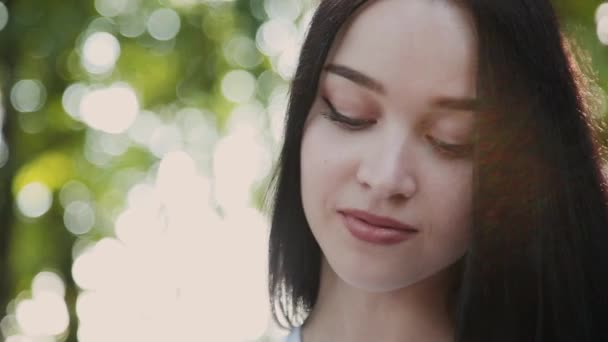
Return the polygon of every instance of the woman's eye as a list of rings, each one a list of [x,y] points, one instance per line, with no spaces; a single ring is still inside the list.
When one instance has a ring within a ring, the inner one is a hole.
[[[338,112],[333,105],[327,98],[323,97],[324,102],[327,104],[331,111],[322,113],[322,115],[330,120],[339,124],[347,129],[352,130],[360,130],[365,128],[369,125],[376,122],[373,120],[366,120],[354,119],[344,115]]]
[[[472,156],[473,152],[473,144],[453,144],[447,143],[436,138],[432,136],[428,135],[427,138],[436,150],[443,155],[452,158],[466,158]]]

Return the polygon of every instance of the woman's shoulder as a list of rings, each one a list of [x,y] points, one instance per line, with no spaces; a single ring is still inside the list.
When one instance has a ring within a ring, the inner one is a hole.
[[[300,327],[295,327],[297,328],[292,329],[288,335],[281,341],[283,342],[301,342],[301,334]]]

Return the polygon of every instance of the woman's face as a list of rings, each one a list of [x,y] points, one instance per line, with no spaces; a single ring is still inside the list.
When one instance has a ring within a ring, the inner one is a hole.
[[[472,168],[471,149],[476,78],[476,41],[473,27],[466,12],[449,1],[435,0],[385,0],[371,2],[344,27],[342,34],[337,37],[320,80],[318,94],[307,119],[301,150],[302,199],[306,218],[331,270],[349,285],[372,291],[387,291],[402,288],[420,281],[445,269],[462,257],[469,245],[472,193]],[[396,229],[395,222],[382,221],[367,214],[389,218],[406,226]]]

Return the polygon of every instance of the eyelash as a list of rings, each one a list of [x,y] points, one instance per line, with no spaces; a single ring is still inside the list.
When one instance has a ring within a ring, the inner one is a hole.
[[[433,137],[434,136],[427,135],[427,138],[439,153],[453,159],[464,158],[470,158],[473,154],[473,144],[449,144],[439,140]]]
[[[465,158],[472,156],[473,152],[473,144],[450,144],[437,139],[431,135],[427,135],[426,137],[438,153],[444,156],[452,159]],[[322,97],[323,101],[327,104],[330,109],[330,112],[323,112],[322,115],[331,121],[335,122],[346,129],[352,131],[356,131],[364,129],[368,126],[376,123],[376,120],[363,120],[353,119],[338,112],[330,101],[326,98]]]
[[[373,120],[363,120],[353,119],[346,116],[337,111],[331,102],[327,98],[321,97],[331,110],[328,112],[324,112],[321,114],[330,120],[335,122],[339,124],[349,130],[355,131],[364,129],[369,125],[373,124],[377,121]]]

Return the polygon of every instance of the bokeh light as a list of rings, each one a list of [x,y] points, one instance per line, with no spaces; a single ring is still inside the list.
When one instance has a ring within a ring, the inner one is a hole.
[[[22,334],[22,339],[26,339],[30,338],[34,341],[57,341],[54,337],[65,332],[69,325],[69,315],[64,298],[65,294],[65,284],[61,278],[55,272],[44,271],[37,274],[34,278],[32,282],[31,298],[22,298],[17,301],[15,311],[15,320],[17,327],[13,326],[5,330],[14,330],[18,327],[19,333]],[[18,335],[13,335],[16,339]],[[11,322],[6,323],[13,325]]]
[[[77,41],[81,46],[84,42],[83,39],[85,39],[91,34],[98,32],[107,32],[109,33],[114,32],[115,23],[113,18],[101,17],[94,17],[89,24],[85,31],[78,37]]]
[[[606,16],[601,18],[597,25],[597,34],[598,38],[602,44],[607,45],[608,45],[608,16]]]
[[[95,223],[95,212],[93,207],[90,203],[82,201],[73,201],[66,206],[64,213],[64,223],[67,230],[76,235],[81,235],[89,232]]]
[[[256,44],[261,52],[268,56],[276,56],[290,46],[297,36],[297,30],[293,22],[279,18],[272,19],[262,24],[258,30],[256,36]]]
[[[34,182],[24,186],[17,195],[17,206],[22,214],[27,217],[34,218],[40,217],[48,211],[52,204],[52,195],[50,189],[45,184],[38,182]]]
[[[119,290],[121,285],[119,281],[126,279],[128,266],[125,262],[127,259],[125,246],[116,239],[108,238],[104,238],[95,244],[94,247],[88,249],[79,255],[74,262],[72,268],[72,276],[77,285],[82,289],[99,290]]]
[[[12,105],[17,111],[24,112],[34,112],[39,110],[45,104],[46,98],[46,87],[38,80],[28,79],[24,79],[15,83],[12,88],[10,97]]]
[[[71,203],[77,201],[88,202],[92,200],[92,195],[90,189],[86,185],[79,181],[75,180],[71,180],[63,185],[60,190],[59,195],[59,200],[61,205],[65,208]]]
[[[291,80],[295,74],[297,63],[298,57],[300,53],[300,49],[299,45],[294,42],[292,42],[283,50],[279,57],[275,67],[278,73],[283,79],[287,80]]]
[[[132,208],[140,207],[150,212],[158,212],[161,208],[162,204],[161,199],[157,190],[153,185],[144,183],[138,183],[131,188],[128,192],[127,197],[127,205]]]
[[[174,10],[167,8],[162,8],[154,11],[147,20],[147,27],[148,33],[157,40],[164,41],[172,39],[176,36],[180,29],[181,25],[181,20],[178,14]]]
[[[176,121],[181,130],[184,141],[187,146],[193,147],[200,152],[195,154],[200,157],[195,159],[205,158],[209,155],[207,151],[211,150],[212,145],[216,142],[218,138],[217,125],[214,113],[207,111],[202,111],[196,108],[183,108],[176,113]],[[202,151],[203,155],[199,155]]]
[[[243,208],[226,217],[226,225],[228,236],[224,241],[231,241],[235,242],[224,254],[230,269],[239,270],[230,274],[227,283],[229,287],[223,290],[223,294],[235,293],[231,301],[233,313],[238,312],[234,318],[239,320],[242,324],[234,339],[236,341],[254,340],[260,338],[268,326],[270,315],[269,301],[267,293],[267,249],[268,245],[267,236],[268,222],[258,211],[250,208]],[[247,283],[247,290],[238,284]],[[230,319],[226,318],[225,324],[229,325]]]
[[[27,299],[18,303],[16,311],[17,321],[22,331],[28,335],[32,336],[49,335],[58,335],[62,333],[67,329],[69,322],[69,317],[65,301],[61,297],[54,294],[45,292],[36,296],[32,299]]]
[[[84,156],[86,160],[95,165],[101,168],[105,168],[110,167],[113,159],[113,156],[106,152],[103,147],[101,142],[102,138],[102,132],[94,130],[87,130],[84,145]]]
[[[147,146],[154,134],[157,129],[162,123],[158,116],[154,113],[149,111],[143,110],[137,117],[135,121],[129,128],[127,132],[129,137],[134,141],[142,145]]]
[[[103,151],[105,153],[114,157],[120,156],[126,152],[131,145],[131,141],[126,134],[112,134],[100,132],[98,136],[99,145]]]
[[[5,341],[8,341],[8,338],[12,336],[15,336],[19,334],[19,328],[18,323],[14,314],[9,314],[4,317],[0,322],[0,332],[1,330],[3,336],[7,338]]]
[[[68,86],[65,90],[62,97],[62,104],[65,111],[67,113],[74,119],[79,119],[80,115],[80,104],[83,98],[88,92],[88,88],[85,84],[81,83],[75,83]]]
[[[112,34],[105,32],[95,32],[86,38],[82,50],[82,54],[81,63],[87,71],[93,74],[101,74],[109,72],[114,68],[115,64],[119,57],[121,49],[118,41]]]
[[[604,17],[598,22],[597,27],[597,34],[599,39],[602,44],[607,45],[608,45],[608,17]]]
[[[183,191],[191,185],[191,181],[196,177],[197,173],[196,166],[193,159],[186,153],[182,151],[174,151],[165,155],[160,162],[157,179],[157,186],[161,197],[169,204],[176,202],[183,202]]]
[[[100,15],[107,17],[115,17],[131,10],[136,6],[139,1],[133,0],[95,0],[95,8]]]
[[[150,151],[158,158],[162,158],[166,153],[182,149],[183,145],[183,138],[179,127],[173,123],[169,123],[167,124],[161,124],[155,127],[147,143]]]
[[[275,142],[278,144],[283,140],[283,129],[288,100],[288,95],[289,89],[287,85],[279,85],[273,89],[268,101],[268,110],[270,121],[270,131]]]
[[[608,3],[601,3],[597,8],[595,13],[596,29],[597,36],[600,42],[605,45],[608,45]]]
[[[59,335],[67,329],[69,322],[69,317],[63,298],[49,293],[44,293],[33,299],[26,299],[17,304],[17,311],[16,309],[17,321],[22,331],[31,336],[52,335]]]
[[[271,18],[281,18],[286,20],[295,21],[301,13],[302,9],[302,0],[265,0],[264,4],[264,8],[267,14]]]
[[[244,70],[234,70],[229,72],[223,77],[221,85],[223,95],[229,100],[235,102],[240,103],[245,102],[252,98],[255,92],[256,80],[252,74]]]
[[[225,211],[233,211],[238,208],[247,207],[250,202],[250,193],[252,185],[258,180],[263,168],[269,166],[267,151],[260,141],[258,128],[246,122],[235,127],[216,144],[213,159],[213,164],[215,180],[215,194],[216,200]]]
[[[240,211],[227,224],[220,222],[211,212],[203,211],[208,190],[194,186],[200,177],[191,157],[177,150],[165,156],[159,166],[157,185],[138,184],[129,191],[129,208],[116,221],[116,234],[120,240],[104,239],[80,255],[74,263],[73,276],[78,285],[88,290],[80,294],[76,309],[80,320],[79,338],[86,340],[111,339],[116,342],[133,340],[160,341],[181,339],[239,341],[256,339],[263,335],[268,325],[269,315],[265,293],[265,258],[267,245],[264,231],[267,225],[264,219],[256,210]],[[235,312],[239,312],[237,319],[248,322],[241,329],[231,329]],[[221,241],[243,241],[227,250]],[[160,216],[161,203],[169,209],[166,221]],[[121,330],[120,336],[107,332],[108,324]],[[206,270],[204,276],[189,271],[193,267],[201,267]],[[124,292],[119,303],[113,293],[119,289]],[[231,268],[233,276],[226,278],[225,267]],[[125,307],[119,314],[115,309],[117,304]],[[148,300],[152,295],[155,299],[153,306]],[[221,282],[209,282],[210,279],[221,279]],[[132,272],[137,262],[138,272]],[[222,264],[213,263],[219,259],[223,260]],[[241,287],[244,280],[249,286]]]
[[[65,284],[63,280],[57,273],[49,271],[44,271],[37,274],[34,278],[32,282],[32,293],[34,297],[35,297],[44,293],[47,292],[54,294],[62,298],[65,296]]]
[[[235,36],[224,45],[224,56],[233,65],[247,69],[253,68],[259,65],[264,60],[258,51],[254,41],[248,37],[240,36]]]
[[[8,22],[9,18],[9,14],[8,10],[4,4],[5,3],[0,2],[0,31],[2,31],[6,26]]]
[[[131,86],[125,83],[116,83],[109,87],[92,90],[84,95],[79,106],[79,111],[84,122],[91,127],[98,130],[109,133],[121,133],[127,130],[135,120],[140,109],[138,100],[134,90]]]
[[[595,22],[598,23],[603,17],[608,16],[608,4],[606,1],[598,6],[595,12]]]
[[[146,32],[146,19],[144,16],[137,14],[132,14],[134,15],[121,16],[117,18],[117,22],[119,26],[119,30],[122,35],[129,38],[133,38],[141,36],[142,34]]]

